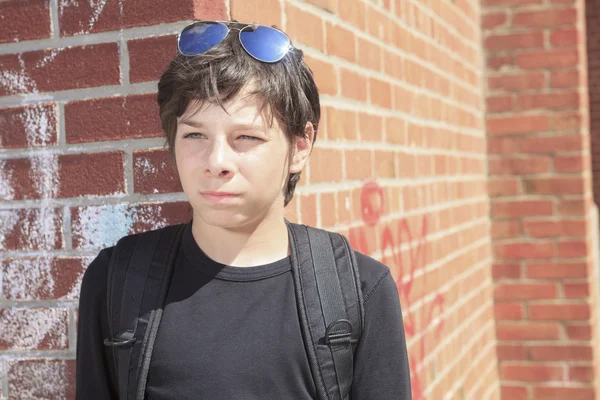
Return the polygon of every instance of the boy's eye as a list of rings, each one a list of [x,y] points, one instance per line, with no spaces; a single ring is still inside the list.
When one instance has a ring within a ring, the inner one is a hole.
[[[242,135],[238,138],[240,138],[248,140],[256,140],[258,141],[263,140],[257,137],[246,135]]]
[[[184,135],[184,138],[187,138],[194,135],[202,135],[201,133],[193,132],[191,133],[187,133],[189,134]]]

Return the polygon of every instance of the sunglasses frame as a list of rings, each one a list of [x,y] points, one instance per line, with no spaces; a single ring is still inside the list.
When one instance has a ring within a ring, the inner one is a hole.
[[[247,54],[258,61],[266,63],[276,63],[282,60],[287,53],[284,53],[282,57],[274,61],[269,61],[263,60],[253,55],[245,46],[241,39],[241,33],[246,29],[252,27],[258,27],[260,26],[275,30],[283,34],[287,39],[288,52],[292,47],[291,41],[288,35],[284,32],[276,28],[270,26],[259,24],[247,24],[241,28],[231,28],[225,23],[230,23],[233,21],[207,20],[198,20],[189,24],[182,29],[177,36],[177,47],[180,54],[191,57],[204,53],[215,47],[223,41],[233,29],[239,31],[238,38],[240,44]],[[211,47],[207,50],[201,53],[189,55],[182,52],[180,46],[180,39],[183,32],[192,27],[203,23],[206,24],[216,24],[224,26],[227,30],[226,34],[220,42]]]

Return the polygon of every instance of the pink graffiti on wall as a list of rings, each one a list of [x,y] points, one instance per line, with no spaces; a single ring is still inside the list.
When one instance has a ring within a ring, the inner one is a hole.
[[[442,314],[444,305],[444,298],[440,293],[435,294],[433,301],[427,305],[419,308],[418,318],[412,310],[412,300],[423,298],[427,293],[413,293],[413,285],[416,271],[427,266],[426,254],[427,238],[427,217],[422,217],[421,231],[417,237],[413,236],[407,220],[403,219],[395,221],[395,235],[394,231],[394,222],[386,223],[380,223],[380,219],[384,213],[384,191],[376,182],[368,182],[362,188],[360,200],[362,219],[367,227],[379,227],[381,234],[380,251],[382,255],[382,263],[390,267],[394,267],[397,272],[395,279],[403,311],[403,319],[406,336],[411,337],[420,332],[425,331],[433,324],[434,313]],[[409,360],[411,372],[411,383],[414,400],[424,400],[424,384],[420,370],[423,365],[428,336],[424,335],[418,342],[417,350],[409,353]],[[364,226],[358,229],[350,231],[349,238],[353,248],[365,254],[370,254],[373,249],[369,249]],[[410,245],[407,264],[403,259],[399,250],[404,242]],[[439,339],[443,326],[443,318],[435,328],[434,337]],[[388,253],[393,255],[388,260]],[[426,279],[427,273],[422,278]]]

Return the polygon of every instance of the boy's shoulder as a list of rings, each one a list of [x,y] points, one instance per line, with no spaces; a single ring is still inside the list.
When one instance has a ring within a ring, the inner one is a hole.
[[[365,302],[382,280],[391,273],[389,267],[377,260],[354,249],[355,256],[357,263],[360,277],[361,287],[364,299]]]

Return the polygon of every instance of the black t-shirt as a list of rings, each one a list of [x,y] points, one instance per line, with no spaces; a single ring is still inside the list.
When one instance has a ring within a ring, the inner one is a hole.
[[[318,399],[301,335],[289,257],[265,265],[250,267],[236,267],[217,263],[206,256],[193,238],[190,221],[185,227],[181,249],[177,257],[173,276],[151,360],[146,389],[146,400],[198,399],[209,400]],[[358,264],[365,304],[365,328],[355,350],[352,400],[410,400],[410,377],[405,338],[397,289],[388,267],[365,255],[355,251]],[[109,337],[106,310],[106,277],[108,263],[114,246],[102,250],[88,267],[83,278],[80,297],[77,351],[76,400],[116,399],[116,381],[112,353],[103,344],[104,338]]]

